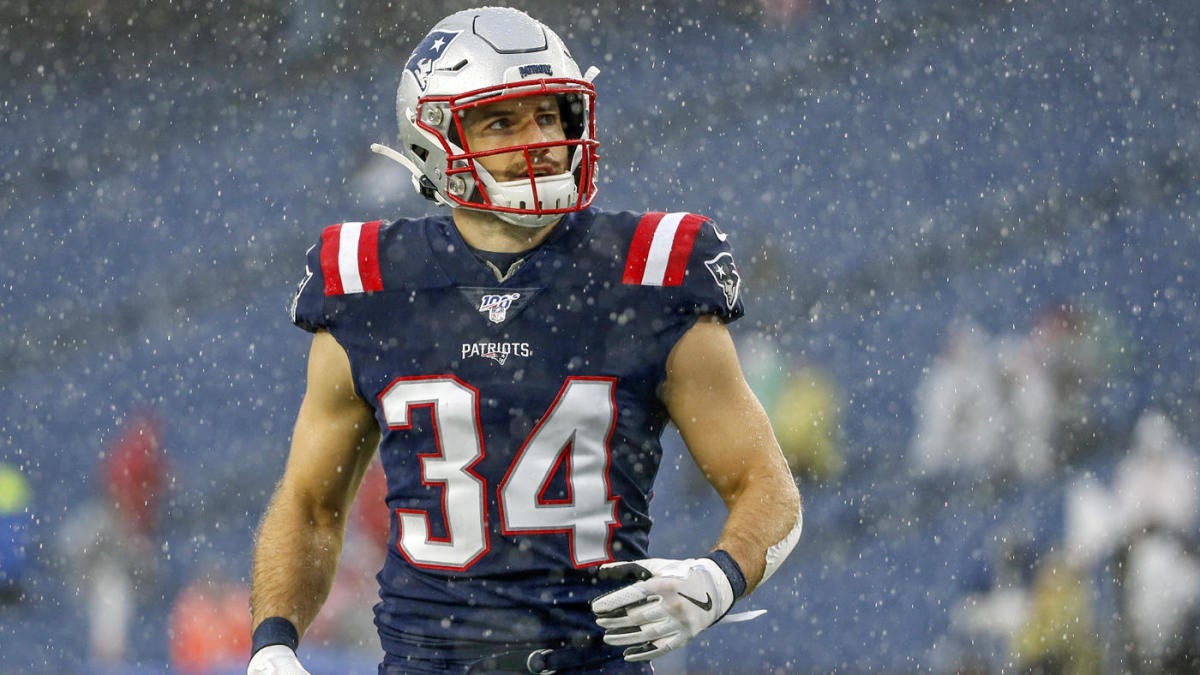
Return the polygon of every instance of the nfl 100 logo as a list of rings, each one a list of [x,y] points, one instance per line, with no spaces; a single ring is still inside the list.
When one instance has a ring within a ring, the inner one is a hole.
[[[488,312],[488,317],[491,322],[499,324],[505,320],[508,309],[512,306],[513,302],[520,297],[520,293],[508,293],[504,294],[486,294],[482,296],[478,312]]]

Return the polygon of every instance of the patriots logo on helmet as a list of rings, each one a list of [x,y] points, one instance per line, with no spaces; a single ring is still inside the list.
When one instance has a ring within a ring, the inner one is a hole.
[[[415,49],[406,66],[406,70],[410,71],[414,76],[421,90],[424,91],[427,85],[428,79],[434,68],[434,64],[442,55],[451,42],[462,32],[437,30],[429,33]]]

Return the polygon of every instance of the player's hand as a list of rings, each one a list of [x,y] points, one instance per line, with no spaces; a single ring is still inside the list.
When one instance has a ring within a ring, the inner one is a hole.
[[[293,650],[285,645],[271,645],[261,649],[254,654],[248,665],[247,675],[312,675],[301,664]]]
[[[597,623],[606,630],[603,639],[608,645],[628,647],[624,652],[626,661],[647,661],[679,648],[701,631],[719,620],[729,609],[735,600],[731,584],[727,576],[713,560],[706,558],[680,560],[650,559],[603,565],[599,571],[600,578],[632,581],[628,585],[595,598],[591,604]]]

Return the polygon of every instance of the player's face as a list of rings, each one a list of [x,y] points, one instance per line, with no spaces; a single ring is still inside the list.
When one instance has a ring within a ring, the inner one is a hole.
[[[483,152],[518,146],[559,141],[566,138],[557,101],[553,95],[518,98],[486,104],[467,110],[463,118],[463,129],[470,152]],[[476,160],[498,181],[508,181],[528,178],[530,166],[526,162],[524,151],[517,151],[487,155]],[[530,149],[530,161],[535,177],[559,174],[567,171],[569,151],[566,145]]]

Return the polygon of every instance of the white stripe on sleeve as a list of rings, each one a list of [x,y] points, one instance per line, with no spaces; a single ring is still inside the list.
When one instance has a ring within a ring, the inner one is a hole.
[[[358,253],[359,243],[363,222],[348,222],[341,224],[338,253],[338,269],[344,293],[363,293],[363,285],[359,268]]]
[[[683,212],[665,214],[655,230],[649,250],[641,284],[646,285],[661,286],[664,281],[678,228],[682,220],[687,214]]]

